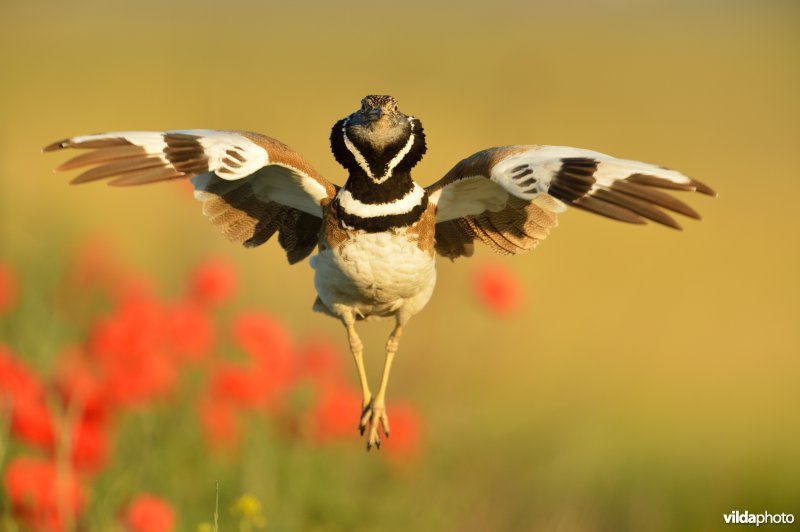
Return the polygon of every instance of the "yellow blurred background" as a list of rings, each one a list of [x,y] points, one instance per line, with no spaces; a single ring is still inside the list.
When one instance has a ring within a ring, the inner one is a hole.
[[[174,287],[187,267],[206,255],[227,256],[241,270],[243,290],[236,303],[278,315],[297,336],[321,332],[345,348],[345,335],[336,321],[309,311],[315,296],[308,261],[290,268],[275,242],[250,251],[227,243],[175,184],[116,190],[99,185],[69,188],[66,176],[50,173],[66,157],[39,153],[42,146],[66,136],[104,131],[204,128],[257,130],[280,139],[304,155],[324,175],[341,185],[345,175],[332,157],[327,140],[332,123],[355,110],[365,93],[390,93],[425,126],[430,150],[414,174],[420,184],[431,184],[464,156],[493,145],[532,143],[577,146],[678,169],[714,187],[721,196],[687,198],[705,218],[701,223],[685,220],[683,233],[656,226],[627,226],[572,210],[561,216],[560,227],[533,254],[503,259],[482,248],[472,260],[440,261],[437,292],[426,310],[409,324],[395,365],[389,396],[417,404],[425,423],[426,456],[416,468],[375,485],[343,482],[355,512],[390,492],[399,513],[359,524],[364,530],[722,530],[722,513],[738,510],[800,513],[800,385],[800,222],[797,159],[800,140],[800,6],[796,1],[467,1],[447,6],[415,0],[401,2],[113,1],[31,2],[3,0],[0,10],[0,259],[17,266],[27,287],[39,283],[79,243],[96,234],[114,242],[130,262]],[[489,316],[476,305],[469,284],[475,264],[497,260],[521,277],[527,299],[521,312],[505,321]],[[377,379],[390,323],[361,325],[371,377]],[[375,467],[374,457],[357,454],[340,473]],[[319,530],[348,529],[322,517]],[[35,323],[18,335],[42,334]]]

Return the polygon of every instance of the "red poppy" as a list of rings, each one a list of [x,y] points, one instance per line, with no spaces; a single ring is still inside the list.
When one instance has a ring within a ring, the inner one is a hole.
[[[5,393],[12,399],[21,395],[39,396],[43,394],[44,390],[43,385],[35,375],[27,368],[23,364],[10,349],[2,344],[0,344],[0,399]]]
[[[213,306],[228,300],[235,294],[237,286],[237,278],[236,273],[232,265],[224,260],[216,259],[210,259],[199,264],[191,274],[190,285],[191,296],[199,303]]]
[[[523,297],[522,287],[516,275],[500,264],[485,264],[476,270],[473,277],[474,287],[479,300],[484,307],[494,314],[504,316],[512,314],[520,308]]]
[[[120,278],[113,288],[113,295],[116,301],[123,303],[154,303],[156,299],[155,292],[152,281],[148,278],[141,275],[129,274]]]
[[[205,311],[195,304],[186,302],[174,306],[167,310],[165,317],[167,321],[167,339],[173,352],[182,360],[195,362],[207,356],[210,352],[214,339],[214,328],[211,320]]]
[[[58,358],[58,363],[55,373],[54,384],[64,405],[68,408],[76,408],[82,412],[82,416],[84,420],[100,423],[106,422],[112,412],[108,399],[105,394],[105,385],[98,371],[97,365],[90,362],[84,352],[79,347],[71,346],[62,350]]]
[[[91,332],[87,353],[96,365],[104,383],[105,395],[116,405],[133,405],[170,394],[177,382],[177,369],[174,359],[168,355],[165,340],[166,321],[163,307],[148,297],[125,301],[116,312],[97,323]]]
[[[323,443],[345,437],[352,437],[358,434],[357,429],[358,420],[355,414],[360,411],[362,398],[360,392],[346,386],[338,386],[327,389],[323,389],[317,403],[312,412],[313,436],[318,443]]]
[[[249,355],[256,369],[263,379],[262,384],[274,393],[286,389],[294,383],[295,377],[295,358],[289,336],[284,326],[274,319],[268,316],[256,313],[242,313],[234,319],[232,327],[234,342]]]
[[[175,529],[175,512],[169,503],[162,499],[149,494],[144,493],[137,496],[131,501],[125,510],[122,519],[125,529],[130,532],[169,532]]]
[[[274,395],[274,390],[269,388],[268,378],[264,374],[265,370],[261,368],[252,368],[226,363],[221,363],[213,370],[209,387],[211,396],[220,401],[231,403],[243,408],[255,408],[266,405],[269,398]]]
[[[140,406],[152,400],[166,397],[175,390],[178,380],[178,374],[177,369],[170,357],[162,352],[150,351],[107,364],[105,368],[105,395],[114,405],[123,406]]]
[[[199,418],[210,447],[220,450],[230,449],[236,445],[240,438],[240,426],[234,410],[230,404],[212,397],[207,397],[198,401],[197,408]]]
[[[47,449],[52,449],[55,437],[52,420],[45,401],[45,389],[43,384],[21,361],[17,360],[12,352],[4,346],[0,345],[0,399],[6,408],[10,407],[11,418],[10,423],[11,433],[21,441]]]
[[[12,513],[17,520],[33,530],[57,531],[65,529],[67,523],[75,519],[82,509],[84,500],[81,487],[73,473],[67,470],[59,471],[55,463],[51,461],[28,457],[19,457],[10,461],[6,469],[4,477],[5,490],[11,504]]]
[[[290,338],[285,326],[271,316],[254,312],[242,312],[233,319],[232,332],[235,343],[251,356],[258,357],[265,353],[289,351],[291,346]]]
[[[49,450],[54,449],[55,435],[53,420],[42,396],[21,395],[14,398],[12,405],[12,410],[10,430],[15,437],[23,442]]]
[[[345,360],[344,355],[335,348],[330,342],[318,338],[305,343],[299,350],[296,370],[298,378],[310,380],[318,388],[325,388],[342,385],[344,379],[343,364]]]
[[[404,460],[411,459],[417,456],[420,450],[421,423],[419,417],[413,408],[408,405],[402,404],[392,404],[387,408],[390,424],[390,438],[385,447],[388,455],[394,459],[399,460]]]
[[[109,447],[107,429],[104,425],[97,422],[88,421],[84,419],[78,422],[73,432],[72,449],[72,462],[75,468],[83,473],[95,473],[101,470],[107,464],[109,455]]]
[[[148,297],[136,297],[123,303],[110,315],[98,321],[90,332],[89,346],[91,354],[101,359],[111,359],[123,357],[136,357],[158,348],[164,336],[164,312],[159,303]]]
[[[15,278],[9,267],[4,264],[0,263],[0,315],[1,315],[10,309],[16,301],[17,293],[17,286]]]

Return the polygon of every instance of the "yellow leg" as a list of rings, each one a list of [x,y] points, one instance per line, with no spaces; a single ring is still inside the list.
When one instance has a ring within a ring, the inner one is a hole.
[[[379,426],[382,426],[385,435],[388,439],[390,430],[385,407],[385,397],[393,359],[399,347],[399,342],[402,331],[402,325],[398,322],[395,327],[388,340],[386,346],[386,357],[379,389],[373,401],[365,411],[362,417],[361,424],[362,430],[369,422],[370,428],[367,444],[367,451],[374,445],[380,450],[381,441],[379,434]]]
[[[342,314],[342,319],[347,331],[349,346],[355,362],[362,393],[362,408],[364,412],[370,407],[372,398],[367,379],[363,358],[363,345],[355,330],[355,320],[351,311],[344,311]],[[363,434],[364,429],[360,424],[359,428]]]

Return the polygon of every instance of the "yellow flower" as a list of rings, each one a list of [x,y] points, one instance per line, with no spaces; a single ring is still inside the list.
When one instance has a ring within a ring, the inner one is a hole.
[[[240,531],[248,531],[254,528],[265,528],[267,521],[262,512],[262,506],[259,500],[253,494],[247,493],[237,499],[230,508],[231,514],[239,519],[239,527]]]
[[[262,507],[260,502],[253,494],[245,493],[235,501],[231,507],[231,512],[234,516],[242,518],[249,518],[251,519],[260,515],[262,510]]]

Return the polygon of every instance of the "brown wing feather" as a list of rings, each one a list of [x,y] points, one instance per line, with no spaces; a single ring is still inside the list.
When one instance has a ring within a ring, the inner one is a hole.
[[[543,196],[534,203],[508,194],[505,206],[497,211],[487,210],[479,214],[438,223],[436,227],[436,250],[438,254],[453,259],[462,256],[471,256],[473,252],[473,243],[476,239],[488,246],[497,253],[506,255],[522,253],[535,248],[539,242],[548,236],[550,230],[557,225],[556,213],[559,209],[558,202],[552,198]],[[427,188],[428,193],[432,194],[457,181],[478,176],[488,179],[493,166],[507,157],[529,150],[530,146],[503,146],[480,151],[461,161],[441,179]]]
[[[440,215],[436,230],[437,253],[452,258],[471,254],[471,243],[478,239],[500,254],[512,254],[532,249],[556,226],[556,214],[563,210],[564,204],[620,221],[637,224],[653,221],[680,230],[680,226],[667,210],[700,220],[699,214],[686,204],[659,189],[677,192],[698,192],[714,196],[715,192],[706,185],[672,170],[641,162],[618,159],[587,150],[554,146],[507,146],[484,150],[460,161],[441,179],[426,189],[436,202]],[[494,187],[481,184],[492,182]]]
[[[557,226],[556,210],[559,206],[552,198],[546,197],[530,202],[514,197],[510,197],[504,209],[495,212],[487,211],[477,216],[470,216],[436,224],[436,243],[435,248],[438,254],[453,259],[462,256],[471,256],[473,251],[473,242],[476,238],[496,252],[505,255],[522,253],[533,249],[548,236],[551,229]]]
[[[43,150],[47,152],[69,148],[93,150],[74,157],[55,169],[61,171],[90,167],[70,182],[76,184],[118,176],[111,184],[130,186],[178,178],[188,178],[211,171],[221,175],[238,178],[236,171],[244,167],[248,161],[244,154],[252,143],[266,151],[268,165],[279,165],[295,170],[313,180],[323,187],[329,201],[336,195],[336,187],[317,172],[302,156],[280,141],[258,133],[242,131],[218,131],[189,130],[183,131],[149,132],[126,132],[92,135],[68,138],[48,145]],[[214,138],[224,135],[224,142],[231,143],[221,159],[212,165],[203,143],[204,138]]]
[[[436,224],[435,229],[435,249],[438,254],[447,258],[454,259],[460,256],[472,256],[474,249],[473,241],[475,236],[468,230],[464,230],[460,223],[461,219],[457,219]]]
[[[239,132],[244,136],[265,149],[266,149],[271,163],[284,165],[299,170],[316,181],[326,189],[329,198],[331,199],[335,196],[337,191],[336,186],[331,183],[320,174],[301,156],[285,144],[271,137],[251,132]]]
[[[256,247],[268,241],[277,230],[279,234],[278,241],[286,252],[289,263],[293,264],[302,260],[312,253],[318,241],[322,220],[314,216],[296,209],[274,202],[262,200],[256,195],[251,184],[245,181],[237,186],[232,186],[231,182],[214,177],[200,194],[203,205],[203,212],[216,227],[230,240],[248,247]]]
[[[81,168],[86,170],[70,182],[77,183],[113,178],[108,184],[122,186],[138,185],[173,179],[194,177],[197,198],[203,202],[203,211],[212,223],[229,239],[251,248],[267,242],[277,231],[279,243],[286,252],[290,263],[298,262],[308,256],[317,244],[321,227],[321,218],[308,212],[316,212],[316,204],[321,208],[335,197],[336,187],[325,179],[297,153],[281,142],[268,136],[250,132],[188,130],[160,132],[125,132],[91,135],[68,138],[45,147],[44,152],[70,148],[91,150],[71,159],[56,169],[62,171]],[[292,206],[269,200],[273,196],[256,187],[269,184],[259,179],[274,179],[273,186],[283,186],[281,201],[287,200]],[[294,185],[279,184],[278,179],[294,180]]]
[[[458,163],[442,178],[425,189],[430,195],[442,189],[448,185],[465,178],[476,176],[484,177],[488,179],[493,166],[507,157],[529,150],[531,146],[518,145],[516,146],[507,146],[491,148],[478,152],[462,160]]]

